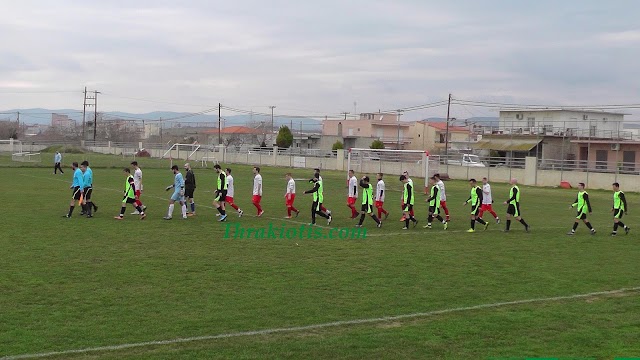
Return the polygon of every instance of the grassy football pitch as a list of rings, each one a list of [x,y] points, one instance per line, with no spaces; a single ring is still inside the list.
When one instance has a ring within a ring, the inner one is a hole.
[[[599,233],[592,237],[582,223],[574,237],[566,236],[576,213],[570,208],[577,191],[521,186],[522,214],[533,229],[529,234],[515,221],[510,233],[502,233],[508,185],[493,183],[494,206],[503,221],[498,226],[488,213],[489,228],[469,235],[468,207],[461,206],[470,193],[466,181],[447,181],[447,197],[453,219],[445,232],[437,222],[431,230],[421,228],[426,222],[426,206],[421,191],[416,205],[417,228],[401,231],[399,203],[401,185],[396,174],[385,177],[389,191],[385,204],[391,215],[380,230],[367,218],[365,239],[224,239],[226,224],[218,223],[211,205],[215,178],[213,170],[196,168],[198,216],[182,220],[177,206],[172,221],[164,221],[172,176],[166,162],[140,159],[144,174],[143,202],[148,206],[148,219],[140,222],[129,207],[124,222],[112,219],[119,211],[124,179],[121,168],[130,161],[115,157],[91,155],[94,178],[94,200],[100,208],[92,220],[79,216],[77,207],[72,219],[61,218],[69,208],[71,169],[55,177],[51,168],[1,167],[0,180],[4,188],[0,250],[0,358],[60,352],[46,357],[52,359],[223,359],[343,358],[520,359],[535,357],[606,359],[640,357],[640,195],[627,193],[630,212],[623,219],[633,230],[611,238],[611,191],[590,191],[594,212],[589,218]],[[263,167],[265,216],[257,218],[251,202],[252,175],[250,166],[228,165],[234,169],[236,203],[246,212],[241,219],[231,210],[228,222],[246,228],[297,228],[309,222],[310,195],[300,194],[311,186],[305,181],[298,181],[296,205],[301,211],[299,218],[285,220],[284,173],[292,170],[294,178],[310,178],[312,170]],[[326,206],[334,212],[333,228],[354,228],[346,202],[345,173],[327,172],[323,173]],[[68,155],[64,161],[83,160],[84,155]],[[325,219],[318,219],[321,231],[329,232]],[[420,191],[424,180],[415,179]]]

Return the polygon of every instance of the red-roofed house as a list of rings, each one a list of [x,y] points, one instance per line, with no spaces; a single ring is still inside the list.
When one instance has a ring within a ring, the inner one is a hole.
[[[417,150],[426,150],[434,154],[444,153],[446,141],[446,122],[432,122],[423,120],[415,122],[411,129],[411,142],[408,149]],[[469,148],[469,142],[471,141],[469,129],[467,127],[455,126],[449,125],[449,150],[457,151]]]
[[[242,126],[231,126],[220,129],[220,133],[224,145],[259,145],[262,140],[264,140],[264,133],[262,129],[258,128],[259,129]],[[218,133],[218,129],[214,128],[202,131],[203,134],[207,135],[210,140],[209,142],[217,144]],[[268,138],[270,134],[266,134]]]

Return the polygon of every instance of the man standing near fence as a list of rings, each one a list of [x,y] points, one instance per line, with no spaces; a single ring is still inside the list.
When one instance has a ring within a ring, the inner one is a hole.
[[[61,174],[65,174],[64,173],[61,166],[62,156],[59,152],[57,150],[54,156],[54,175],[58,174],[57,173],[57,170],[60,170]]]
[[[627,210],[627,202],[624,193],[620,189],[619,183],[616,182],[612,184],[614,193],[613,196],[613,204],[612,211],[614,215],[614,221],[613,230],[610,236],[617,236],[617,231],[619,226],[622,226],[626,234],[629,234],[630,228],[624,224],[621,220],[622,217]]]
[[[242,211],[234,202],[234,178],[231,174],[232,170],[230,168],[226,168],[225,173],[226,173],[227,185],[227,195],[225,201],[228,204],[237,211],[239,217],[242,217],[243,213],[243,209]],[[220,214],[216,214],[217,217]]]
[[[135,205],[136,209],[140,206],[144,211],[147,207],[143,205],[141,201],[141,194],[143,190],[142,177],[142,171],[139,166],[137,161],[132,161],[131,164],[134,170],[133,176],[135,188]],[[141,213],[137,210],[136,210],[130,214],[134,215],[138,215]]]
[[[185,199],[187,203],[190,208],[187,209],[187,216],[196,216],[196,209],[195,211],[196,206],[194,198],[194,194],[196,187],[196,182],[195,175],[189,163],[185,163],[184,167],[186,172],[185,185]]]
[[[585,225],[589,228],[591,235],[595,235],[596,231],[588,220],[586,215],[592,213],[592,208],[589,199],[588,194],[585,189],[585,183],[578,183],[578,189],[579,191],[575,200],[571,207],[577,207],[577,215],[575,219],[573,227],[571,231],[566,234],[572,236],[573,236],[581,220],[583,221]]]

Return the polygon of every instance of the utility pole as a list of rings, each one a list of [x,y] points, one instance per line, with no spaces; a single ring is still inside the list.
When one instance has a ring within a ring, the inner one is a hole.
[[[97,97],[98,91],[93,91],[93,97],[91,96],[91,92],[88,92],[85,86],[84,93],[83,111],[82,128],[82,140],[86,140],[85,133],[86,113],[87,107],[93,106],[96,108],[94,112],[95,112],[94,117],[94,142],[96,137],[96,131],[97,109]]]
[[[400,148],[399,144],[400,142],[400,118],[402,114],[402,110],[396,110],[397,112],[397,120],[398,118],[397,127],[397,141],[396,150],[399,150]]]
[[[445,159],[448,155],[449,135],[449,128],[450,112],[450,108],[452,97],[451,93],[450,95],[449,93],[448,100],[447,112],[446,125],[445,144]]]
[[[342,112],[341,114],[345,115],[344,116],[344,120],[346,123],[347,118],[347,114],[348,116],[349,112]]]
[[[97,95],[101,92],[95,91],[94,92],[94,126],[93,139],[95,143],[97,131]]]
[[[219,103],[218,114],[218,145],[221,145],[221,103]]]
[[[271,141],[273,144],[273,140],[274,122],[274,108],[275,110],[276,106],[269,106],[269,107],[271,110],[271,129],[272,137]]]

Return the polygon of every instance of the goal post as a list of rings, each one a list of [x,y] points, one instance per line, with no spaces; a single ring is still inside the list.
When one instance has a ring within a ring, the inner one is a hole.
[[[194,155],[201,147],[201,145],[197,143],[189,144],[173,143],[170,148],[165,151],[161,158],[164,159],[170,159],[173,166],[173,159],[176,158],[176,159],[195,160]]]
[[[377,173],[401,175],[406,170],[411,177],[424,178],[427,185],[429,175],[430,177],[438,171],[439,159],[430,157],[428,151],[420,150],[403,150],[381,149],[351,148],[348,151],[347,164],[347,170],[353,170],[358,173],[373,175]]]

